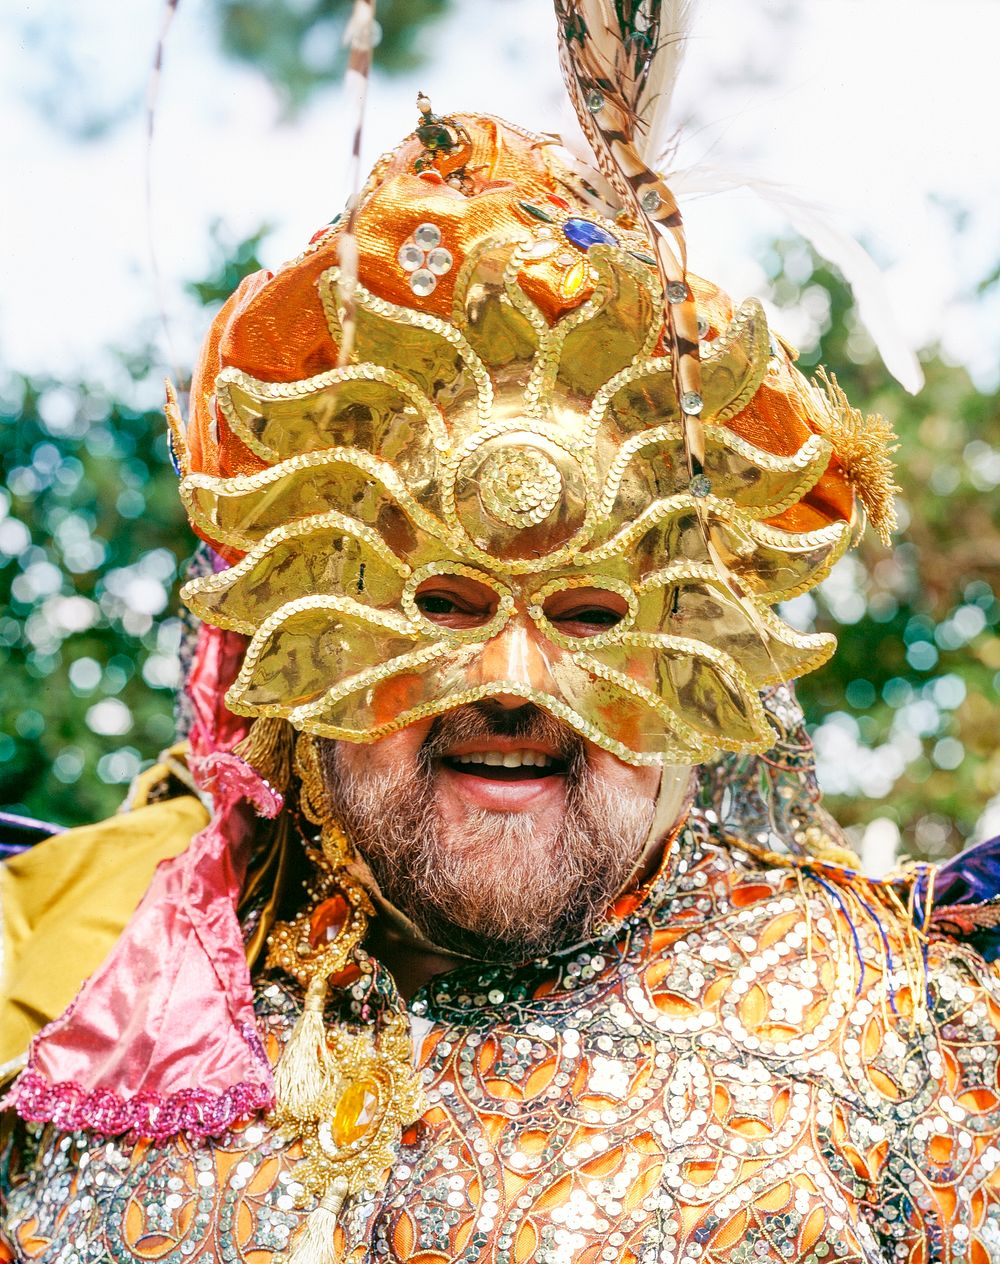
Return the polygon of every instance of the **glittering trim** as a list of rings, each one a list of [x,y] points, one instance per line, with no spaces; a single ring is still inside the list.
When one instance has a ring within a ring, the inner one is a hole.
[[[471,280],[483,257],[488,253],[499,250],[506,246],[513,248],[519,245],[529,244],[534,240],[523,230],[515,230],[485,238],[474,246],[460,267],[455,280],[452,307],[452,318],[455,325],[468,324],[468,291]]]
[[[273,464],[294,453],[283,453],[263,442],[247,424],[233,395],[234,388],[245,395],[262,410],[269,404],[296,401],[304,405],[313,404],[322,396],[347,383],[360,382],[380,383],[395,391],[414,408],[427,425],[435,445],[440,448],[448,447],[448,435],[444,419],[439,407],[401,373],[374,363],[361,363],[327,371],[310,378],[287,383],[263,381],[232,367],[223,370],[216,379],[216,393],[219,406],[229,425],[247,447],[262,459]],[[262,419],[267,420],[266,412],[261,411]]]
[[[829,547],[833,550],[849,538],[851,523],[839,522],[807,532],[798,533],[786,532],[754,519],[731,500],[709,495],[698,497],[689,492],[682,492],[657,501],[650,505],[636,518],[606,542],[586,551],[583,558],[587,564],[625,554],[649,531],[664,521],[683,512],[703,512],[708,516],[716,518],[722,524],[744,532],[758,546],[765,545],[786,552],[800,552],[805,549]]]
[[[125,1100],[110,1089],[98,1088],[89,1093],[78,1083],[72,1081],[52,1084],[40,1073],[29,1068],[22,1073],[1,1105],[14,1109],[22,1119],[31,1122],[55,1124],[62,1132],[87,1131],[106,1136],[128,1134],[161,1142],[184,1132],[199,1140],[222,1135],[238,1120],[271,1108],[274,1093],[267,1084],[242,1081],[218,1094],[199,1089],[186,1089],[167,1095],[146,1091]]]
[[[237,564],[228,570],[190,581],[181,589],[181,598],[194,613],[210,622],[220,622],[219,611],[201,599],[228,592],[247,579],[252,590],[254,572],[261,563],[269,560],[278,547],[294,540],[323,535],[322,544],[328,544],[329,536],[336,531],[365,545],[404,581],[412,573],[409,565],[397,557],[373,529],[332,509],[325,513],[311,516],[298,522],[276,527]],[[241,632],[252,637],[261,626],[260,617],[251,619],[227,612],[225,625],[228,629]]]
[[[476,451],[490,441],[510,433],[518,434],[526,430],[523,418],[516,417],[492,422],[471,436],[441,463],[441,511],[451,531],[451,546],[462,555],[495,573],[505,576],[529,574],[551,570],[571,560],[591,537],[598,519],[598,507],[595,497],[587,495],[583,519],[571,538],[559,547],[539,557],[497,559],[471,540],[461,521],[455,503],[456,486],[462,466],[472,458]],[[593,447],[580,440],[571,441],[543,421],[534,420],[528,432],[530,438],[541,437],[547,439],[571,457],[579,466],[583,487],[592,488],[596,475]]]
[[[255,530],[252,514],[259,506],[253,505],[242,521],[245,530],[228,529],[202,509],[195,497],[195,492],[204,491],[217,502],[231,501],[268,491],[272,504],[281,495],[288,495],[297,489],[297,476],[306,471],[332,472],[336,464],[347,465],[381,483],[387,494],[395,500],[415,524],[432,536],[448,543],[448,533],[444,525],[416,501],[392,466],[361,449],[338,447],[294,456],[252,475],[239,475],[223,478],[201,473],[193,473],[180,483],[180,496],[191,521],[220,541],[248,551],[261,539],[259,528]],[[287,524],[268,528],[266,534],[279,529],[289,531]],[[288,487],[271,488],[287,480]]]
[[[705,426],[706,447],[718,446],[742,458],[759,473],[777,478],[799,476],[777,497],[768,498],[761,504],[748,504],[743,487],[734,492],[732,498],[742,511],[755,519],[764,519],[776,516],[798,502],[813,488],[828,466],[833,450],[829,440],[819,435],[811,435],[795,453],[787,457],[780,457],[757,448],[725,427],[711,424]],[[600,515],[607,516],[613,508],[627,469],[637,455],[646,456],[650,449],[671,444],[680,450],[684,444],[681,424],[673,422],[631,436],[622,446],[608,470],[600,503]],[[676,468],[684,468],[681,461]]]
[[[770,356],[770,343],[766,317],[760,302],[754,298],[743,301],[726,329],[708,347],[702,357],[702,373],[707,376],[706,395],[718,365],[725,373],[723,380],[729,375],[729,361],[734,347],[742,345],[747,354],[749,372],[742,386],[735,395],[731,395],[727,403],[712,414],[718,420],[725,421],[737,416],[750,402],[763,382]]]
[[[487,421],[493,406],[493,383],[486,367],[465,336],[458,328],[435,316],[396,305],[374,295],[359,284],[355,284],[354,299],[357,307],[387,321],[425,330],[440,337],[458,353],[474,382],[477,390],[480,420]],[[339,291],[340,269],[332,267],[321,275],[317,283],[321,302],[333,339],[339,342],[340,316],[337,301]]]

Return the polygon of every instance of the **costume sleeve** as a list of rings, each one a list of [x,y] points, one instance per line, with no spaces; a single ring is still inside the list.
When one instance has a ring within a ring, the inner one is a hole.
[[[0,1084],[19,1070],[31,1038],[44,1025],[65,1009],[86,977],[99,966],[113,946],[148,885],[158,862],[182,851],[208,818],[198,799],[188,796],[126,812],[99,824],[58,834],[0,865],[0,936]]]
[[[926,1028],[898,1034],[909,1043],[913,1064],[925,1064],[915,1095],[895,1107],[900,1126],[885,1165],[874,1225],[884,1244],[887,1258],[910,1264],[983,1264],[1000,1259],[1000,973],[968,946],[940,940],[930,945],[927,962],[929,1013]]]

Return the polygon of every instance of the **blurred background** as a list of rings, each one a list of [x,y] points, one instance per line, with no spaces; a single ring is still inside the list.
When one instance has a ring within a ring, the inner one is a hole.
[[[0,806],[71,826],[113,813],[133,776],[171,742],[180,630],[176,590],[193,543],[179,506],[160,413],[164,375],[183,382],[211,315],[246,272],[290,258],[344,203],[351,121],[341,87],[346,0],[181,0],[169,38],[157,106],[147,207],[145,93],[164,10],[160,0],[11,3],[0,14],[0,153],[6,178],[0,218]],[[920,349],[927,387],[911,398],[888,375],[841,276],[793,232],[781,213],[742,191],[687,199],[692,268],[741,296],[765,298],[773,324],[802,351],[801,368],[827,363],[858,407],[887,414],[899,433],[900,530],[888,551],[870,534],[815,593],[790,602],[785,614],[800,628],[837,630],[841,647],[829,666],[799,684],[830,805],[877,868],[895,852],[936,860],[1000,830],[1000,699],[1000,497],[1000,167],[994,160],[992,88],[1000,11],[994,0],[959,0],[945,11],[928,0],[791,0],[750,7],[737,0],[702,0],[675,108],[681,135],[670,165],[751,173],[817,205],[835,226],[861,239],[884,270],[885,302],[901,338]],[[444,112],[477,107],[542,131],[566,125],[548,0],[379,0],[381,29],[366,137],[366,167],[413,128],[418,87]]]

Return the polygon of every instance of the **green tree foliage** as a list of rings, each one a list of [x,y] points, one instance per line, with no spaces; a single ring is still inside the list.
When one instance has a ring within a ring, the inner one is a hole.
[[[223,51],[229,56],[263,70],[281,94],[290,113],[303,106],[317,89],[342,81],[345,59],[342,34],[354,0],[215,0]],[[377,13],[382,36],[374,51],[374,65],[390,73],[413,69],[421,63],[425,49],[420,38],[432,21],[446,13],[449,0],[378,0]]]
[[[0,695],[0,803],[30,814],[68,824],[98,819],[114,811],[141,763],[171,742],[173,729],[171,691],[176,682],[175,650],[179,641],[180,621],[172,616],[174,579],[191,543],[177,496],[159,412],[117,404],[90,383],[27,379],[11,375],[4,381],[0,411],[0,454],[6,490],[0,493],[0,654],[5,685]],[[133,371],[149,370],[132,357]]]
[[[852,402],[867,412],[881,412],[893,422],[901,443],[897,454],[901,526],[891,549],[884,549],[871,531],[812,598],[800,599],[811,627],[838,633],[840,647],[828,666],[801,682],[798,690],[835,787],[829,805],[844,825],[862,825],[879,815],[898,822],[907,854],[935,859],[957,850],[972,832],[983,809],[1000,788],[1000,605],[996,597],[1000,566],[1000,394],[979,391],[966,373],[935,352],[925,357],[926,388],[914,398],[888,378],[854,312],[849,291],[840,278],[794,243],[781,243],[771,257],[773,295],[779,304],[825,311],[816,345],[803,349],[800,366],[807,373],[821,361],[835,371]]]
[[[60,381],[7,374],[0,381],[0,665],[6,685],[0,693],[0,806],[68,825],[96,820],[115,812],[134,774],[174,740],[173,698],[177,680],[176,652],[181,633],[176,590],[194,541],[179,502],[162,413],[156,408],[133,408],[111,398],[101,386],[85,381]],[[217,223],[211,230],[216,256],[207,276],[188,287],[209,311],[219,306],[247,274],[261,268],[258,251],[266,229],[233,243]],[[120,353],[122,372],[141,388],[158,375],[153,349],[142,346]]]

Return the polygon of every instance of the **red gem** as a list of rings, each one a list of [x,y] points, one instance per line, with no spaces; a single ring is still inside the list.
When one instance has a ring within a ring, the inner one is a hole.
[[[557,195],[550,193],[547,194],[548,200],[559,208],[567,211],[571,209],[568,201]]]

